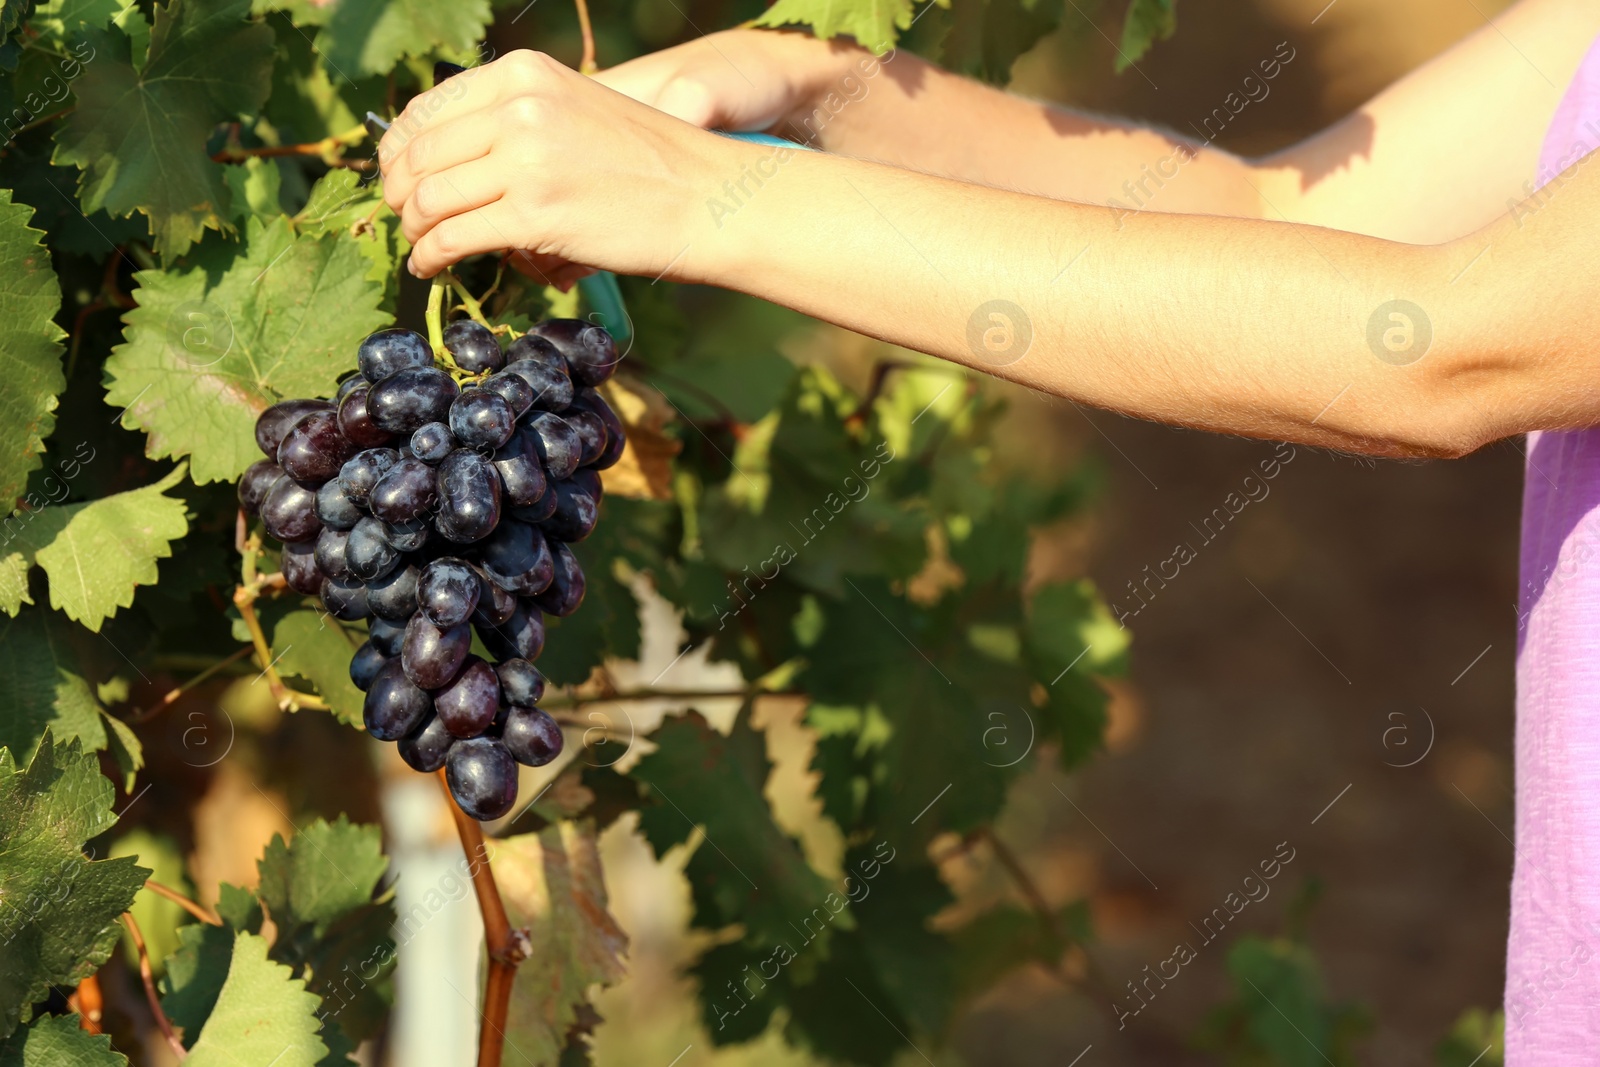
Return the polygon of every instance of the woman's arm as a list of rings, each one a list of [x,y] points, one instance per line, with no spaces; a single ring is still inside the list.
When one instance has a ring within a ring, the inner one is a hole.
[[[425,276],[466,255],[510,248],[624,272],[735,288],[868,334],[1077,400],[1161,421],[1387,455],[1457,455],[1511,432],[1600,423],[1594,338],[1600,335],[1600,173],[1580,170],[1527,219],[1503,218],[1472,238],[1438,247],[1416,246],[1296,224],[1150,213],[1122,219],[1115,211],[938,178],[867,161],[738,143],[692,128],[535,54],[519,52],[415,99],[380,145],[387,201],[401,213],[416,272]]]
[[[904,51],[880,64],[861,48],[799,34],[735,29],[621,65],[598,76],[604,83],[698,125],[769,129],[834,152],[1038,195],[1118,206],[1129,214],[1142,210],[1283,219],[1416,242],[1442,241],[1474,231],[1526,195],[1545,128],[1587,45],[1600,33],[1600,6],[1581,0],[1525,0],[1316,136],[1263,160],[1247,161],[1209,145],[1230,120],[1229,107],[1269,107],[1276,81],[1307,61],[1290,40],[1263,56],[1233,99],[1195,100],[1191,128],[1176,134],[1105,119],[1010,95],[939,69]]]

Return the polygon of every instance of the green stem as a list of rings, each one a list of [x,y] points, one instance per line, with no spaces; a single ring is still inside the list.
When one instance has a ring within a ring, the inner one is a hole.
[[[441,277],[447,278],[449,286],[465,308],[472,319],[485,327],[490,329],[490,324],[484,314],[480,301],[474,298],[463,283],[451,272],[442,272]]]
[[[428,338],[437,359],[452,363],[444,346],[442,335],[442,314],[444,297],[448,286],[447,275],[442,272],[434,277],[431,284],[425,319],[427,326]]]

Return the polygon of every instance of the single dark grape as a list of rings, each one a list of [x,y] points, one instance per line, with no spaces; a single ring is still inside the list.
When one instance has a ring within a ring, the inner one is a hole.
[[[315,510],[315,492],[299,485],[292,478],[285,477],[276,483],[261,504],[261,519],[268,533],[277,540],[286,543],[312,541],[322,529],[322,523]]]
[[[478,388],[465,389],[453,402],[449,412],[449,428],[463,447],[492,452],[509,440],[516,427],[516,420],[507,402],[496,393]]]
[[[345,621],[354,621],[368,617],[371,613],[366,585],[357,580],[328,577],[324,582],[321,591],[321,600],[327,611],[336,618]]]
[[[555,513],[558,501],[553,482],[547,484],[546,492],[531,505],[512,508],[509,516],[515,520],[532,524],[541,524]]]
[[[501,733],[502,744],[517,762],[534,767],[544,766],[559,756],[564,746],[564,740],[560,727],[549,714],[535,707],[514,707],[506,717]]]
[[[513,706],[534,707],[543,696],[546,688],[546,680],[540,671],[529,661],[519,658],[515,658],[499,663],[495,668],[505,700]]]
[[[559,481],[570,477],[578,468],[584,450],[578,432],[559,415],[545,412],[526,423],[530,436],[530,441],[544,466],[549,479]]]
[[[324,527],[315,541],[315,558],[318,569],[327,577],[344,579],[350,577],[350,570],[347,557],[349,531],[340,530]]]
[[[581,471],[574,478],[552,484],[556,505],[554,513],[540,525],[547,535],[562,542],[573,543],[583,540],[591,533],[598,519],[599,493],[588,491],[588,482],[581,476],[593,472]]]
[[[439,627],[449,627],[468,621],[476,608],[480,592],[480,577],[464,560],[453,557],[443,557],[428,564],[422,571],[418,585],[418,599],[420,610]]]
[[[448,425],[443,422],[430,422],[420,427],[412,434],[409,444],[411,453],[416,458],[430,465],[437,465],[458,445]]]
[[[290,588],[304,595],[319,595],[325,576],[316,563],[314,542],[284,544],[280,567]]]
[[[511,620],[517,609],[518,603],[516,595],[496,584],[481,567],[473,566],[479,580],[479,597],[471,621],[480,628],[497,626]]]
[[[306,414],[320,410],[331,411],[335,406],[328,401],[313,399],[294,399],[280,402],[269,407],[258,418],[255,429],[255,439],[259,449],[269,458],[276,460],[279,448],[284,437],[295,423]]]
[[[393,436],[372,423],[367,407],[367,399],[371,387],[370,383],[356,379],[360,382],[340,402],[338,412],[339,427],[347,439],[359,449],[378,447],[387,444]]]
[[[240,505],[248,515],[254,516],[258,514],[264,500],[280,479],[285,477],[284,471],[273,460],[260,460],[252,464],[241,477],[237,491],[237,495]]]
[[[389,574],[398,564],[401,555],[387,541],[384,522],[371,516],[364,516],[350,532],[346,548],[346,561],[352,574],[364,581],[375,581]]]
[[[444,347],[448,350],[458,366],[467,371],[474,373],[495,372],[505,365],[505,356],[492,332],[480,324],[469,319],[453,322],[443,329]]]
[[[574,386],[568,372],[566,362],[557,349],[546,340],[532,335],[525,335],[508,348],[505,372],[519,376],[531,387],[533,394],[532,408],[544,411],[562,411],[569,405],[574,393]]]
[[[403,563],[384,577],[368,584],[368,602],[375,616],[403,626],[416,613],[418,608],[416,592],[419,569],[413,564]]]
[[[468,68],[455,63],[443,60],[436,60],[433,69],[433,78],[436,85],[458,74],[465,73]]]
[[[549,586],[541,593],[534,597],[534,601],[545,614],[560,617],[570,616],[582,603],[586,589],[586,579],[577,559],[568,544],[550,539],[549,544],[554,562],[553,578]]]
[[[315,510],[326,528],[349,530],[362,518],[362,511],[345,493],[340,482],[337,478],[324,483],[316,492]]]
[[[378,616],[370,622],[368,628],[368,640],[384,657],[394,657],[399,655],[405,629],[403,624],[390,621]],[[372,595],[369,590],[369,602]]]
[[[419,612],[408,621],[401,651],[401,660],[408,678],[424,689],[434,690],[444,686],[456,676],[465,660],[471,644],[471,629],[465,624],[441,628]]]
[[[414,457],[401,460],[382,476],[372,490],[368,503],[373,516],[391,522],[406,522],[424,514],[433,507],[437,499],[435,470]]]
[[[579,319],[552,319],[538,323],[532,328],[531,333],[549,340],[566,359],[572,378],[585,385],[596,386],[610,378],[621,360],[613,338],[604,327]]]
[[[359,452],[345,463],[338,476],[340,487],[351,501],[363,508],[368,506],[371,492],[377,483],[401,458],[400,452],[392,448],[375,448]]]
[[[492,820],[507,815],[515,804],[517,793],[517,766],[513,758],[498,740],[481,737],[468,740],[459,740],[451,746],[446,761],[446,777],[455,801],[466,814],[480,821]]]
[[[512,520],[501,522],[497,530],[480,547],[479,562],[495,583],[514,593],[529,595],[544,591],[551,584],[554,568],[553,557],[544,537],[536,527]]]
[[[509,441],[494,453],[492,461],[499,476],[506,499],[514,507],[535,505],[544,495],[547,487],[547,476],[534,443],[533,433],[525,428],[519,428]]]
[[[349,670],[352,683],[359,689],[365,691],[369,689],[378,672],[389,661],[370,641],[362,644],[352,658]]]
[[[355,449],[339,429],[337,414],[329,410],[318,410],[306,414],[289,429],[279,446],[277,461],[288,476],[308,488],[315,488],[337,475],[344,462],[354,454]]]
[[[607,445],[602,459],[592,465],[599,469],[604,469],[614,464],[620,456],[625,443],[626,434],[624,425],[607,401],[594,388],[584,388],[574,398],[572,408],[589,411],[599,416],[605,426],[607,434]]]
[[[369,383],[357,372],[342,379],[339,383],[333,402],[336,407],[341,404],[345,397],[358,386]]]
[[[588,410],[577,410],[570,408],[560,416],[578,435],[581,450],[578,466],[587,467],[597,462],[605,452],[608,441],[608,433],[604,423],[598,414]]]
[[[404,370],[415,368],[431,368],[434,363],[433,352],[426,338],[413,331],[400,328],[390,328],[373,333],[363,340],[358,351],[358,363],[362,376],[369,382],[378,382]]]
[[[501,396],[507,403],[516,419],[520,419],[532,408],[534,397],[533,388],[519,375],[508,373],[496,373],[482,380],[479,387]]]
[[[477,630],[485,648],[498,662],[517,658],[536,660],[544,647],[545,633],[542,612],[528,600],[519,600],[516,611],[505,623],[493,626],[479,626]]]
[[[451,377],[443,370],[429,366],[403,370],[373,385],[367,397],[367,409],[372,422],[381,429],[390,433],[409,435],[426,423],[445,420],[451,404],[459,393],[459,389]]]
[[[419,728],[432,711],[432,701],[428,694],[410,681],[404,673],[399,660],[389,659],[378,671],[369,685],[364,703],[364,722],[370,735],[382,741],[398,741]]]
[[[446,729],[455,736],[465,738],[475,737],[483,733],[494,720],[500,704],[500,688],[497,675],[490,665],[476,657],[469,657],[462,669],[454,679],[434,694],[435,712],[444,722]]]
[[[432,526],[424,516],[402,523],[384,523],[384,536],[395,549],[401,552],[415,552],[421,550],[432,538]]]
[[[437,531],[449,540],[463,544],[478,541],[493,531],[500,521],[501,487],[498,474],[489,460],[474,452],[464,449],[456,449],[439,465],[437,473],[439,509],[435,520]]]
[[[455,739],[444,727],[437,715],[430,715],[420,727],[397,742],[397,750],[402,759],[415,770],[425,773],[432,773],[445,766],[447,755]]]

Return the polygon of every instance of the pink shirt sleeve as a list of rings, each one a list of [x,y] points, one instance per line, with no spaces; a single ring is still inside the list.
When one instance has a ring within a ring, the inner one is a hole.
[[[1515,854],[1505,997],[1507,1067],[1594,1067],[1600,1063],[1600,429],[1530,435],[1523,504],[1517,678]],[[1540,160],[1538,182],[1545,196],[1559,196],[1559,173],[1600,146],[1600,42],[1593,44],[1551,122]]]

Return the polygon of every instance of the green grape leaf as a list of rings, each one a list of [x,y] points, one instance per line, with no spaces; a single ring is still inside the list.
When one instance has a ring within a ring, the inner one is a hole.
[[[229,926],[215,926],[204,923],[191,923],[178,928],[178,947],[165,961],[161,983],[163,1012],[178,1030],[187,1047],[194,1043],[215,1006],[229,972],[237,931]]]
[[[26,16],[28,8],[27,0],[0,0],[0,35],[8,36],[20,26]]]
[[[204,268],[136,273],[138,306],[125,315],[125,339],[107,361],[107,404],[124,407],[123,425],[148,432],[147,452],[151,456],[191,456],[191,476],[199,483],[234,480],[260,456],[254,442],[254,423],[262,410],[285,397],[331,395],[339,375],[352,367],[359,340],[387,321],[377,310],[382,288],[366,277],[366,264],[351,237],[295,236],[286,217],[268,224],[251,221],[245,252],[224,269],[213,283]]]
[[[112,1049],[110,1035],[92,1035],[82,1029],[79,1018],[76,1014],[58,1016],[42,1015],[30,1025],[13,1031],[9,1038],[0,1042],[0,1067],[126,1067],[128,1060]]]
[[[1175,0],[1130,0],[1124,23],[1115,69],[1120,73],[1141,59],[1157,41],[1169,39],[1176,30]]]
[[[949,13],[945,18],[949,25],[939,50],[941,65],[995,84],[1008,84],[1015,61],[1060,26],[1066,7],[1060,0],[952,0]]]
[[[26,609],[14,618],[0,620],[0,677],[6,680],[7,711],[0,718],[0,744],[14,752],[31,752],[48,729],[63,743],[70,738],[81,737],[86,748],[100,749],[106,741],[94,688],[85,673],[77,643],[82,632],[49,610]]]
[[[260,875],[259,898],[279,928],[279,939],[298,937],[305,927],[313,937],[322,937],[335,922],[371,902],[389,864],[382,852],[381,829],[376,826],[352,824],[343,814],[333,824],[319,819],[300,829],[289,844],[275,834],[257,865]]]
[[[1505,1018],[1503,1012],[1489,1012],[1482,1009],[1475,1008],[1466,1010],[1457,1020],[1449,1032],[1434,1048],[1434,1067],[1503,1067],[1505,1052]]]
[[[1229,1051],[1234,1061],[1281,1064],[1285,1067],[1312,1067],[1319,1064],[1353,1067],[1357,1062],[1352,1045],[1371,1028],[1367,1011],[1358,1005],[1328,1001],[1315,955],[1305,943],[1282,937],[1269,939],[1246,933],[1228,950],[1227,969],[1234,983],[1234,999],[1211,1013],[1196,1041],[1205,1048]]]
[[[227,230],[230,197],[221,166],[208,157],[205,146],[214,126],[234,116],[256,112],[269,94],[274,36],[268,27],[248,22],[249,0],[173,0],[156,10],[147,56],[137,69],[130,51],[102,33],[95,36],[98,55],[75,84],[78,106],[56,134],[55,163],[72,163],[80,168],[79,199],[86,213],[103,208],[115,217],[140,212],[149,217],[157,251],[165,258],[181,255],[209,229]]]
[[[517,971],[505,1028],[507,1046],[517,1049],[529,1063],[556,1064],[593,985],[611,985],[623,978],[627,937],[610,913],[593,825],[560,820],[537,832],[500,839],[494,843],[492,869],[513,928],[525,928],[531,939],[531,953]]]
[[[315,41],[329,70],[346,81],[389,72],[404,58],[443,52],[460,53],[469,51],[479,42],[492,17],[489,0],[470,0],[441,4],[428,0],[343,0],[330,4],[320,4],[304,0],[257,0],[256,10],[287,10],[298,26],[321,26]]]
[[[54,428],[57,398],[66,385],[61,362],[63,331],[52,321],[61,304],[61,292],[48,253],[41,244],[42,233],[27,226],[33,212],[26,204],[13,202],[11,190],[0,190],[0,314],[7,327],[0,337],[0,375],[7,385],[0,392],[0,507],[8,510],[23,491],[28,473],[39,466],[44,440]]]
[[[318,997],[306,990],[304,981],[291,977],[290,969],[269,959],[267,941],[253,934],[236,933],[227,976],[185,1062],[191,1067],[235,1067],[242,1063],[272,1064],[276,1067],[315,1067],[328,1051],[318,1036]]]
[[[992,820],[1003,803],[1005,783],[1021,759],[1013,750],[1024,747],[1028,678],[1018,665],[998,661],[974,648],[967,633],[981,608],[997,610],[1005,605],[948,598],[927,609],[894,594],[882,579],[855,580],[847,600],[823,601],[824,629],[810,652],[802,683],[819,703],[868,709],[859,720],[864,740],[869,726],[883,732],[867,802],[869,823],[898,848],[926,842],[942,830],[966,832]],[[1008,620],[984,618],[990,624]]]
[[[304,608],[288,612],[269,627],[268,638],[280,674],[286,677],[304,679],[323,698],[336,718],[351,725],[362,724],[364,695],[349,678],[350,658],[365,639],[363,635],[319,610]]]
[[[171,556],[171,543],[187,534],[186,502],[163,494],[182,480],[185,470],[181,465],[160,481],[146,487],[84,502],[45,508],[31,515],[0,560],[0,609],[15,615],[20,602],[33,603],[27,592],[27,571],[36,564],[49,576],[50,604],[94,632],[119,608],[131,606],[136,587],[155,583],[158,577],[157,560]]]
[[[257,158],[252,158],[241,164],[232,164],[224,167],[224,180],[231,192],[231,218],[237,221],[246,221],[253,217],[266,221],[283,213],[280,202],[281,172],[274,161]]]
[[[1107,695],[1093,677],[1124,674],[1131,632],[1119,626],[1088,580],[1042,586],[1034,592],[1023,637],[1023,654],[1032,675],[1045,694],[1045,705],[1041,710],[1039,736],[1056,741],[1064,769],[1079,764],[1099,747],[1105,726]]]
[[[697,846],[685,870],[695,895],[695,926],[717,929],[736,923],[745,924],[747,944],[770,947],[795,936],[791,922],[819,907],[831,888],[807,863],[798,844],[775,824],[763,791],[772,767],[765,750],[765,736],[751,728],[749,705],[745,705],[727,737],[715,731],[696,710],[666,721],[650,738],[657,746],[629,774],[644,785],[652,804],[640,812],[640,829],[658,856],[689,839],[701,827],[705,839]]]
[[[817,37],[826,39],[842,35],[849,36],[875,53],[882,54],[894,45],[898,32],[911,27],[916,0],[777,0],[752,24],[772,28],[796,24],[809,25]]]
[[[113,953],[121,929],[115,919],[130,906],[150,872],[128,858],[92,861],[82,853],[86,842],[114,825],[112,783],[99,772],[98,759],[77,740],[60,745],[47,732],[24,769],[11,748],[0,749],[0,898],[8,903],[0,911],[0,986],[0,1034],[10,1034],[31,1004],[45,998],[52,984],[71,985],[97,970]]]
[[[258,864],[260,900],[278,927],[271,958],[289,966],[322,1001],[320,1016],[338,1026],[324,1031],[324,1040],[333,1043],[331,1063],[382,1028],[391,997],[388,978],[394,959],[394,909],[388,897],[377,895],[388,864],[382,852],[380,827],[352,824],[343,814],[333,824],[319,819],[299,830],[289,845],[275,835]]]
[[[392,306],[397,298],[399,266],[410,252],[410,245],[401,232],[399,217],[383,203],[381,185],[372,182],[361,186],[359,174],[349,169],[332,170],[316,183],[305,206],[294,220],[299,232],[309,234],[342,234],[347,236],[368,261],[367,278],[383,287],[383,306]]]

